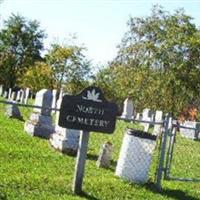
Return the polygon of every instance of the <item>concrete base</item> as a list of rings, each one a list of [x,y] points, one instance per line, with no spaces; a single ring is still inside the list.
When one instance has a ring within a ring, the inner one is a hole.
[[[70,155],[76,155],[78,147],[79,141],[79,131],[70,129],[66,129],[61,132],[57,132],[51,135],[50,139],[50,143],[52,146],[52,147],[61,152]]]
[[[50,116],[44,116],[37,113],[32,113],[30,119],[31,120],[26,121],[24,126],[24,130],[29,134],[32,136],[36,136],[44,138],[49,139],[51,134],[54,132],[54,127],[52,125],[52,120]]]

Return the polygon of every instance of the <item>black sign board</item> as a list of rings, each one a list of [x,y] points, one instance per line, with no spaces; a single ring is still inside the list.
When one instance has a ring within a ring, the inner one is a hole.
[[[116,104],[107,101],[104,97],[101,90],[99,88],[91,86],[83,90],[79,95],[73,96],[69,95],[65,95],[62,100],[60,111],[59,126],[67,128],[87,131],[91,131],[107,133],[111,133],[115,130],[116,117],[118,112],[118,108]]]

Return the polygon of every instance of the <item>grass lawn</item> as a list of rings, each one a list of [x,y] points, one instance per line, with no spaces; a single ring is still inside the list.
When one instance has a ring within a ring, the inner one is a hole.
[[[161,193],[157,192],[153,183],[156,164],[157,160],[155,155],[153,162],[153,166],[150,173],[150,182],[142,186],[130,183],[119,178],[114,175],[115,171],[116,163],[119,153],[124,131],[127,126],[135,126],[124,122],[118,122],[115,133],[111,135],[96,133],[91,133],[90,135],[83,187],[85,193],[81,196],[72,195],[71,188],[73,178],[75,162],[75,157],[64,155],[54,150],[50,145],[48,141],[40,138],[30,136],[23,131],[24,122],[14,119],[9,119],[4,116],[5,108],[0,103],[0,199],[9,200],[27,200],[31,199],[38,200],[69,200],[74,199],[109,200],[143,200],[149,200],[153,199],[158,200],[170,199],[181,200],[200,200],[200,183],[191,183],[172,181],[163,181],[163,190]],[[180,163],[179,158],[193,163],[193,167],[195,171],[194,177],[200,176],[200,161],[199,157],[200,153],[200,143],[179,138],[187,149],[183,148],[178,148],[176,153],[181,156],[175,159],[172,171],[182,177],[184,177],[186,172],[175,163]],[[99,153],[100,147],[105,141],[111,141],[114,146],[114,152],[112,166],[110,169],[96,168],[96,161]],[[22,109],[25,121],[28,117],[31,110],[26,108]],[[192,156],[190,150],[198,156]]]

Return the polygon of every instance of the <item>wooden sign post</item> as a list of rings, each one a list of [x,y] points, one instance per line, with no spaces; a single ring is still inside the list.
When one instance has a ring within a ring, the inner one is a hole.
[[[74,179],[72,187],[73,192],[76,194],[80,194],[82,191],[82,185],[84,174],[85,163],[87,155],[87,150],[89,138],[89,132],[85,131],[81,131],[81,133],[79,143],[79,148],[77,153],[77,157],[75,169]]]
[[[59,126],[72,129],[82,130],[80,135],[79,146],[77,154],[77,157],[75,169],[75,174],[72,189],[75,194],[80,194],[82,191],[82,185],[84,174],[85,163],[87,154],[87,149],[89,138],[89,133],[90,131],[106,133],[113,133],[115,126],[116,122],[116,118],[118,111],[117,105],[113,103],[107,101],[104,97],[102,92],[99,88],[95,87],[88,87],[82,91],[79,95],[74,96],[66,95],[63,98],[60,111]]]

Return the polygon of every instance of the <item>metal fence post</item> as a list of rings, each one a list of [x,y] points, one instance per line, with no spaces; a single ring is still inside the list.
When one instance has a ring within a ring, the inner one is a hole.
[[[158,190],[161,190],[162,188],[161,184],[163,172],[164,170],[165,155],[166,151],[167,141],[168,130],[169,122],[170,115],[168,114],[164,122],[164,131],[162,135],[161,142],[161,149],[159,159],[160,159],[159,161],[159,165],[157,171],[156,185]]]

